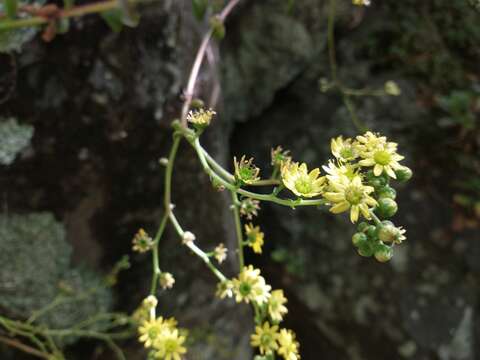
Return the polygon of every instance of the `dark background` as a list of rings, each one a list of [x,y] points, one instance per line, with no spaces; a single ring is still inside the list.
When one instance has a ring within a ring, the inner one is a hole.
[[[399,97],[362,97],[353,99],[359,117],[368,129],[380,132],[398,143],[406,164],[414,170],[413,180],[397,189],[399,210],[393,221],[407,229],[407,241],[396,249],[393,260],[386,265],[357,255],[349,239],[355,230],[346,217],[314,209],[290,209],[264,203],[256,223],[261,225],[267,239],[263,256],[247,255],[247,261],[261,267],[268,282],[285,290],[290,311],[284,324],[297,332],[303,359],[352,360],[418,359],[423,360],[473,360],[480,357],[478,303],[480,264],[479,219],[480,215],[479,138],[480,87],[479,76],[480,42],[480,14],[466,1],[430,0],[376,1],[368,8],[354,7],[346,0],[337,1],[336,40],[339,77],[347,87],[381,89],[386,81],[395,80],[403,91]],[[18,247],[35,258],[35,281],[39,288],[52,281],[42,270],[51,256],[66,257],[67,267],[88,272],[88,279],[107,273],[124,254],[131,255],[132,268],[122,273],[117,285],[96,300],[109,309],[132,312],[148,292],[151,273],[150,256],[131,253],[131,238],[140,226],[154,234],[161,214],[163,171],[157,160],[166,155],[171,143],[170,121],[179,115],[183,87],[205,24],[193,19],[188,1],[167,1],[141,8],[142,17],[138,27],[113,33],[99,17],[91,16],[72,22],[70,31],[47,44],[38,37],[24,45],[21,52],[0,55],[2,100],[0,114],[34,126],[33,141],[12,166],[0,166],[0,190],[4,216],[48,212],[64,225],[70,250],[57,254],[47,252],[36,258],[34,248]],[[216,62],[203,68],[197,91],[208,103],[214,85],[221,86],[216,119],[203,138],[206,149],[229,168],[233,156],[250,155],[268,175],[270,148],[279,145],[290,150],[295,159],[318,167],[329,158],[329,138],[340,135],[354,136],[358,133],[338,93],[320,91],[319,81],[330,76],[326,45],[327,1],[297,0],[290,11],[282,0],[244,1],[226,23],[227,38],[211,47]],[[190,256],[169,228],[161,246],[161,266],[177,278],[175,289],[160,294],[160,312],[178,317],[180,325],[192,330],[188,359],[251,359],[248,340],[253,329],[248,307],[214,298],[215,281],[199,260]],[[213,189],[190,146],[182,143],[175,169],[173,198],[181,223],[196,234],[200,247],[208,249],[223,241],[232,248],[235,243],[228,196]],[[102,343],[82,340],[67,347],[68,359],[112,359]],[[142,348],[134,339],[121,344],[130,359],[144,359]],[[25,317],[15,311],[15,302],[0,291],[0,313]],[[0,359],[24,359],[23,355],[0,345]],[[14,296],[47,302],[51,297],[20,290]],[[10,244],[5,236],[0,239],[0,254]],[[224,266],[227,273],[234,276],[234,261]],[[9,269],[7,258],[0,268]]]

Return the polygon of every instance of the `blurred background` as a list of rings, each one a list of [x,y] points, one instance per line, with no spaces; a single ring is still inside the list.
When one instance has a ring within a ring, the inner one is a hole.
[[[299,335],[302,359],[345,360],[417,359],[422,360],[474,360],[480,358],[479,280],[480,276],[480,122],[480,12],[470,0],[373,1],[369,7],[354,7],[349,0],[337,0],[335,29],[338,77],[345,86],[358,89],[383,89],[386,81],[395,81],[401,89],[400,96],[366,96],[350,98],[363,127],[382,133],[398,144],[405,163],[415,175],[408,185],[397,188],[399,211],[393,220],[407,229],[407,241],[395,249],[394,259],[385,265],[358,255],[350,241],[355,229],[346,216],[334,216],[323,210],[286,208],[264,203],[256,223],[264,229],[266,244],[261,257],[248,252],[246,261],[260,267],[269,284],[285,289],[289,310],[285,323]],[[46,43],[32,30],[0,35],[0,144],[0,179],[0,315],[24,320],[62,293],[82,292],[99,285],[125,255],[130,255],[130,268],[119,273],[115,286],[103,287],[93,295],[61,306],[38,320],[54,328],[68,327],[100,311],[132,312],[148,293],[151,277],[151,258],[131,251],[131,238],[141,226],[154,234],[162,212],[163,167],[157,161],[166,155],[171,143],[171,121],[179,114],[185,82],[202,34],[208,29],[208,21],[194,19],[190,1],[161,1],[139,8],[141,19],[137,27],[113,32],[99,16],[90,16],[71,22],[69,32]],[[318,167],[329,158],[331,136],[354,136],[363,131],[352,120],[339,92],[323,90],[321,84],[330,78],[327,44],[328,2],[315,0],[278,1],[244,1],[226,22],[226,38],[211,45],[209,60],[202,69],[197,92],[206,102],[214,103],[218,116],[203,136],[204,145],[214,157],[231,170],[233,156],[253,156],[257,165],[269,172],[271,148],[281,144],[297,160]],[[188,359],[252,359],[249,337],[253,329],[249,308],[213,297],[217,283],[201,262],[182,247],[170,227],[159,249],[162,268],[177,277],[174,288],[159,295],[161,314],[176,316],[181,326],[191,329]],[[183,225],[196,234],[201,248],[212,248],[222,240],[233,250],[235,239],[228,195],[213,189],[190,146],[182,143],[174,172],[173,201]],[[63,339],[68,359],[115,359],[107,346],[97,340]],[[120,342],[128,360],[145,359],[146,353],[134,338]],[[0,360],[33,358],[0,342]],[[223,267],[227,275],[235,275],[234,257]]]

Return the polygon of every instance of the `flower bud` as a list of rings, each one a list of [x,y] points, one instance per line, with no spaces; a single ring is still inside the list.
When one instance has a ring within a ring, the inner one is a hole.
[[[368,238],[372,238],[371,239],[376,237],[376,233],[377,229],[374,225],[368,225],[365,229],[364,231]]]
[[[356,232],[352,237],[352,242],[354,246],[358,247],[367,242],[368,241],[367,237],[364,233],[360,232]]]
[[[363,257],[370,257],[372,256],[374,252],[372,248],[368,242],[367,242],[360,245],[357,250],[358,254]]]
[[[393,81],[387,81],[384,85],[384,90],[387,95],[394,96],[398,96],[401,94],[401,90],[397,84]]]
[[[399,244],[405,240],[407,238],[403,235],[406,231],[400,227],[396,227],[390,222],[388,223],[385,221],[382,227],[379,229],[378,234],[380,240],[385,243],[394,243]]]
[[[186,245],[187,245],[194,242],[196,238],[195,236],[192,232],[188,231],[185,231],[182,237],[182,243]]]
[[[162,272],[159,277],[159,281],[160,285],[164,290],[167,289],[172,288],[175,282],[175,280],[172,274],[168,272]]]
[[[386,262],[390,260],[393,256],[393,251],[391,247],[384,245],[375,250],[375,254],[374,254],[377,261],[382,262]]]
[[[387,185],[383,187],[378,189],[378,198],[389,198],[393,200],[396,198],[396,190],[388,185]]]
[[[395,171],[395,174],[398,181],[405,182],[411,179],[413,173],[411,169],[405,166]]]
[[[393,200],[389,198],[382,198],[378,200],[378,205],[375,209],[375,212],[379,217],[384,218],[389,218],[393,216],[397,212],[398,208],[397,203]]]
[[[369,225],[367,222],[360,222],[357,227],[357,230],[360,232],[364,232]]]

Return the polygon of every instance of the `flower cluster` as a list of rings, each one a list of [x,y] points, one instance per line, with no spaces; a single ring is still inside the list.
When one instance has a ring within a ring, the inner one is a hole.
[[[301,164],[288,160],[281,165],[281,175],[284,186],[297,196],[303,198],[322,197],[331,212],[335,214],[349,212],[351,222],[355,223],[362,217],[368,221],[374,221],[377,233],[386,225],[378,224],[381,220],[385,220],[391,217],[397,212],[396,194],[395,189],[389,185],[391,179],[403,182],[411,178],[413,172],[407,167],[399,163],[405,158],[397,153],[398,144],[388,141],[386,137],[368,132],[353,139],[340,136],[331,140],[331,152],[333,156],[323,168],[325,175],[321,177],[320,170],[316,168],[309,172],[306,164]],[[367,252],[366,245],[356,245],[360,254],[366,256],[374,256],[380,261],[387,261],[391,256],[391,246],[400,242],[404,230],[398,230],[401,234],[397,236],[398,239],[387,245],[381,240],[383,244],[371,245]],[[353,244],[366,244],[360,241]],[[359,234],[356,238],[364,238]]]
[[[230,297],[234,297],[237,303],[243,302],[252,304],[256,311],[256,322],[263,325],[255,327],[255,333],[251,335],[251,345],[259,350],[262,355],[271,355],[275,352],[286,360],[295,360],[300,359],[299,350],[299,344],[295,339],[295,335],[291,330],[283,329],[279,329],[279,325],[288,311],[286,305],[287,299],[284,295],[283,290],[279,289],[271,291],[271,286],[267,284],[259,269],[255,269],[251,264],[243,268],[237,278],[223,281],[218,284],[217,295],[221,298]]]
[[[253,347],[257,347],[262,355],[272,355],[275,351],[286,360],[296,360],[300,359],[299,350],[299,344],[295,339],[295,335],[293,331],[288,329],[279,329],[279,325],[270,325],[267,321],[261,326],[255,326],[255,333],[251,335],[251,344]]]
[[[145,320],[138,329],[139,335],[139,341],[143,343],[146,348],[151,349],[151,354],[153,359],[176,360],[180,360],[182,355],[186,353],[186,349],[183,345],[186,339],[185,331],[177,329],[177,321],[173,318],[165,319],[161,317],[156,318],[152,317],[148,320]]]

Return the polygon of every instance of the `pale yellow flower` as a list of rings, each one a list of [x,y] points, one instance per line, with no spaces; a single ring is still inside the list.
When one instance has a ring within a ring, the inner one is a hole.
[[[233,292],[234,286],[233,282],[228,280],[224,280],[224,281],[219,282],[217,286],[216,296],[222,299],[226,297],[230,297],[229,298],[233,296]]]
[[[251,334],[251,341],[250,343],[252,347],[258,347],[260,352],[262,355],[269,354],[273,353],[278,347],[277,339],[279,334],[278,333],[278,325],[271,326],[268,322],[264,322],[263,326],[255,326],[255,334]]]
[[[361,152],[361,156],[363,159],[359,161],[359,165],[367,167],[373,166],[373,172],[375,176],[379,176],[385,171],[391,178],[397,178],[394,170],[398,170],[404,167],[398,163],[399,161],[405,158],[397,153],[397,144],[392,142],[379,143],[376,147],[368,148]]]
[[[216,112],[210,109],[209,110],[201,109],[200,110],[194,111],[190,111],[187,116],[187,121],[195,125],[204,126],[208,126],[210,123],[214,115],[216,115]]]
[[[182,356],[181,355],[185,354],[188,350],[182,345],[185,341],[185,336],[179,334],[179,331],[176,329],[167,329],[155,340],[154,347],[157,350],[155,354],[155,359],[170,360],[181,360]]]
[[[271,295],[268,301],[268,312],[272,321],[279,322],[283,320],[283,315],[288,312],[287,306],[283,305],[287,303],[287,299],[284,295],[284,291],[280,289],[278,290],[271,291]]]
[[[342,136],[331,139],[331,151],[334,156],[340,161],[347,162],[351,161],[357,158],[358,154],[355,143],[352,139],[348,138],[344,140]]]
[[[225,261],[227,257],[227,253],[228,249],[225,247],[223,243],[220,243],[219,245],[215,247],[214,252],[214,256],[220,265],[223,261]]]
[[[324,193],[323,197],[332,204],[330,211],[335,214],[344,212],[350,209],[350,218],[352,222],[357,222],[360,213],[367,219],[371,218],[369,209],[377,205],[376,200],[369,195],[374,191],[374,187],[363,185],[360,176],[356,176],[352,179],[345,176],[329,180],[329,191]]]
[[[363,135],[357,135],[356,139],[358,143],[357,147],[360,154],[370,152],[374,150],[378,147],[386,143],[387,142],[387,138],[386,137],[377,135],[369,131],[368,131]]]
[[[290,330],[285,329],[281,329],[278,338],[279,347],[277,351],[279,355],[283,356],[284,360],[296,360],[300,359],[299,350],[299,343],[295,339],[295,334]]]
[[[302,197],[306,197],[308,198],[316,196],[323,192],[325,177],[320,177],[320,169],[316,168],[309,172],[305,163],[301,164],[294,162],[285,162],[281,168],[281,175],[284,185],[296,195]]]
[[[155,319],[145,320],[139,328],[138,330],[140,335],[139,341],[145,344],[143,345],[148,348],[153,346],[155,340],[169,327],[164,324],[164,319],[161,317]]]
[[[260,231],[260,230],[259,226],[252,226],[254,225],[250,223],[245,225],[245,230],[247,238],[247,244],[252,248],[255,253],[257,253],[261,254],[262,252],[262,247],[264,243],[264,233]]]
[[[327,166],[323,165],[322,168],[326,172],[326,176],[329,181],[335,181],[335,179],[345,176],[349,178],[349,179],[353,179],[357,175],[357,171],[352,165],[348,164],[338,164],[331,160],[330,159]]]
[[[135,235],[132,241],[133,245],[132,249],[137,252],[142,253],[146,252],[152,249],[153,245],[153,239],[146,233],[144,229],[140,228],[136,234]]]
[[[261,305],[267,302],[270,296],[271,286],[266,283],[264,278],[260,274],[260,269],[254,269],[252,265],[248,265],[242,269],[238,277],[232,280],[234,288],[233,287],[237,302],[242,302],[250,303],[251,301]]]

